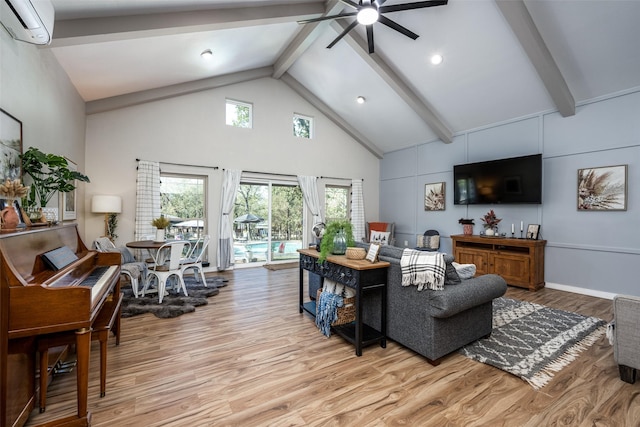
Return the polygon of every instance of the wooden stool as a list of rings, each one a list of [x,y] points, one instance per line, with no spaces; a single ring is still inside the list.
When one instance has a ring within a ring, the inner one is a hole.
[[[120,331],[121,307],[123,296],[121,293],[117,301],[109,301],[104,304],[114,304],[116,309],[110,310],[102,310],[92,325],[91,340],[100,342],[100,397],[104,397],[106,393],[107,344],[110,330],[116,336],[116,347],[120,342]],[[49,348],[74,344],[75,342],[75,333],[63,332],[39,336],[37,346],[40,353],[40,413],[45,412],[46,406],[46,396],[48,377],[48,360]]]

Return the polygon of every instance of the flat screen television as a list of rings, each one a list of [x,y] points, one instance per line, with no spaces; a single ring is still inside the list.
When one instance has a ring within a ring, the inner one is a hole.
[[[542,204],[542,154],[532,155],[458,165],[454,165],[454,205],[483,204]]]

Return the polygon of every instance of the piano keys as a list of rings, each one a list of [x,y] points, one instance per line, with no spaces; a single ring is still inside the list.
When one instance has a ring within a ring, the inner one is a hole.
[[[119,342],[120,280],[120,253],[102,253],[88,250],[79,236],[76,224],[66,224],[59,226],[26,230],[8,234],[0,234],[0,426],[23,426],[35,404],[36,389],[35,382],[36,354],[39,340],[44,343],[49,336],[70,337],[75,344],[78,361],[77,368],[77,414],[47,425],[62,424],[72,426],[90,426],[90,414],[87,407],[88,371],[92,328],[97,326],[98,319],[115,319],[114,331]],[[75,260],[57,270],[48,265],[42,254],[66,246],[74,255]]]

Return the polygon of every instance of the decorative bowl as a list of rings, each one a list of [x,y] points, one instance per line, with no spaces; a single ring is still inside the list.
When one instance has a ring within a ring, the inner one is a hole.
[[[357,260],[361,260],[365,258],[366,254],[366,250],[364,248],[354,247],[348,247],[346,250],[346,257],[349,259]]]

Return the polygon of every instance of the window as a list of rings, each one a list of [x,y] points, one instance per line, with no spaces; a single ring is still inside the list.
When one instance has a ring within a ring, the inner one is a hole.
[[[243,128],[252,128],[252,104],[226,99],[226,124],[232,126]]]
[[[194,244],[206,232],[207,226],[205,212],[205,191],[206,177],[200,176],[177,174],[161,174],[161,184],[160,188],[161,198],[161,214],[170,220],[171,224],[169,228],[167,237],[173,239],[182,239],[187,240]]]
[[[337,220],[349,220],[349,215],[350,187],[336,186],[325,186],[325,223]]]
[[[308,139],[312,139],[313,127],[313,118],[309,117],[298,114],[294,114],[293,121],[293,134],[294,136]]]

